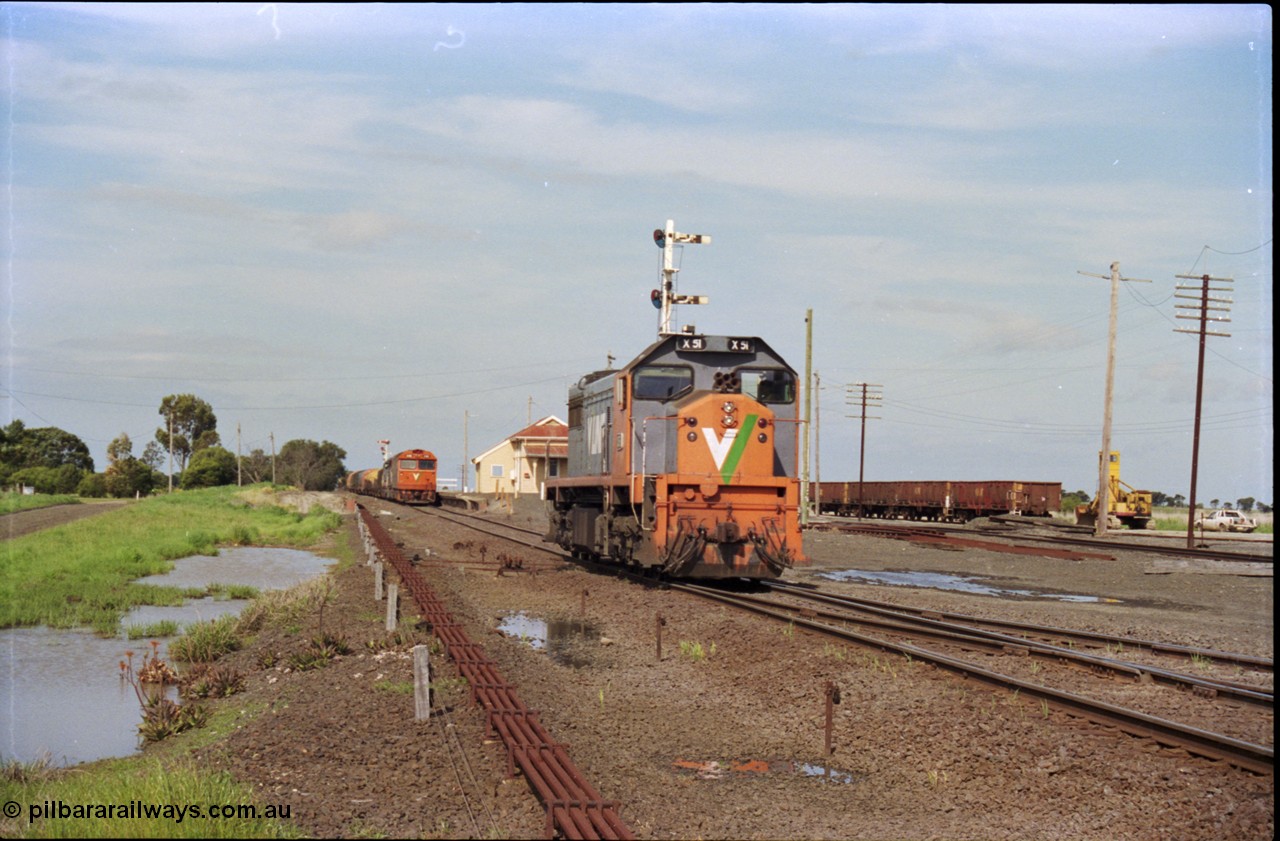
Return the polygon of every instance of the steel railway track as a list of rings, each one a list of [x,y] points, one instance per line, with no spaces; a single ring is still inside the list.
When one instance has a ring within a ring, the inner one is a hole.
[[[564,746],[555,741],[539,720],[538,711],[527,708],[511,685],[501,676],[481,645],[472,642],[375,516],[362,506],[358,507],[363,533],[386,562],[392,565],[452,661],[470,685],[472,702],[484,709],[489,730],[500,737],[507,750],[507,773],[513,777],[517,766],[546,808],[546,837],[552,838],[557,832],[570,839],[635,839],[635,835],[619,817],[619,803],[605,800],[570,759]]]
[[[666,580],[665,586],[848,642],[900,654],[1038,700],[1074,716],[1214,760],[1220,760],[1254,773],[1271,774],[1274,770],[1274,748],[1261,745],[1005,675],[937,651],[839,627],[820,620],[816,611],[788,607],[702,585]],[[1194,687],[1194,676],[1085,655],[1007,635],[973,629],[936,627],[929,631],[921,630],[938,621],[925,616],[929,611],[917,611],[914,633],[936,636],[952,634],[952,642],[991,645],[1042,649],[1046,655],[1063,659],[1063,652],[1073,654],[1081,665],[1156,679]],[[1272,704],[1269,693],[1220,681],[1206,681],[1200,692],[1232,697],[1265,707]],[[485,521],[484,532],[497,537],[503,529],[521,533],[520,537],[503,536],[532,548],[563,556],[561,552],[532,539],[533,530]],[[1075,632],[1098,639],[1137,645],[1143,643],[1152,649],[1188,653],[1200,650],[1124,638]],[[479,529],[476,517],[450,514],[449,519]],[[597,565],[602,569],[626,576],[634,575],[615,566]],[[1270,660],[1238,655],[1260,668]],[[773,584],[791,591],[804,588]],[[1222,658],[1226,652],[1207,652]]]

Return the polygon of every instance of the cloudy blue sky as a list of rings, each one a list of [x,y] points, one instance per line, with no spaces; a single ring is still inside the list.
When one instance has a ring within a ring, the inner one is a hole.
[[[1121,288],[1112,440],[1130,485],[1189,493],[1198,340],[1175,332],[1176,274],[1234,277],[1231,336],[1208,341],[1198,498],[1273,500],[1272,23],[1268,6],[518,5],[2,4],[4,218],[0,390],[4,420],[62,427],[88,442],[101,471],[108,442],[125,431],[139,452],[158,426],[161,398],[190,391],[213,404],[224,443],[247,451],[298,438],[333,441],[348,452],[348,469],[376,466],[378,439],[436,450],[445,476],[534,417],[565,414],[566,386],[613,355],[624,362],[654,340],[660,254],[650,234],[669,220],[714,242],[683,249],[679,291],[710,296],[710,305],[677,311],[702,332],[760,335],[803,371],[806,310],[812,309],[822,479],[857,478],[859,428],[846,392],[855,381],[882,385],[883,407],[867,425],[866,479],[1024,479],[1094,490],[1103,416],[1110,284],[1080,271],[1153,280]]]

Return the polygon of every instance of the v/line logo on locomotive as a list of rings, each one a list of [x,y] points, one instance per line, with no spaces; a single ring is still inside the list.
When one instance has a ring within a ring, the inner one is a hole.
[[[722,440],[718,438],[715,430],[710,427],[703,427],[702,431],[716,466],[721,472],[722,478],[725,484],[729,484],[748,440],[747,436],[743,436],[739,444],[738,429],[727,429]],[[757,419],[756,415],[748,415],[744,425],[748,429],[754,425]]]
[[[706,578],[772,578],[803,559],[799,518],[797,373],[759,337],[699,334],[694,327],[672,328],[673,306],[708,303],[706,296],[678,294],[675,289],[675,246],[710,243],[710,236],[677,232],[669,219],[666,228],[654,232],[654,241],[663,251],[661,286],[650,298],[661,312],[657,340],[623,367],[586,373],[568,392],[569,458],[567,474],[547,481],[550,529],[548,539],[579,556],[597,558],[681,577]]]

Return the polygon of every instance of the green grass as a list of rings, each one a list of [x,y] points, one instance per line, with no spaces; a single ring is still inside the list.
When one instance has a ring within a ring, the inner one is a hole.
[[[164,763],[154,760],[108,760],[68,770],[53,770],[39,766],[7,764],[0,769],[0,801],[17,803],[22,808],[15,819],[0,818],[0,837],[38,838],[262,838],[303,837],[297,829],[278,819],[262,817],[270,810],[279,814],[288,805],[255,796],[250,786],[236,783],[228,773],[203,770],[190,761]],[[131,804],[183,807],[197,805],[206,813],[210,805],[256,808],[257,817],[212,818],[185,813],[180,820],[175,810],[167,817],[106,817],[108,805],[120,810]],[[88,817],[33,815],[33,809],[57,811],[59,803],[69,809],[75,806],[91,806]]]
[[[207,759],[193,758],[196,752],[213,747],[245,722],[266,713],[287,696],[282,696],[270,704],[241,700],[208,702],[208,724],[150,744],[143,755],[88,763],[68,769],[0,761],[0,802],[15,802],[20,808],[17,818],[0,817],[0,838],[139,838],[290,838],[307,837],[292,821],[300,817],[296,807],[282,820],[267,816],[268,808],[281,812],[286,803],[236,780],[227,774],[209,771]],[[220,643],[286,621],[296,621],[310,629],[319,628],[322,606],[332,598],[332,585],[325,575],[283,591],[268,591],[252,601],[238,617],[226,617],[190,627],[180,639],[202,640],[200,645],[211,650]],[[66,818],[41,816],[31,820],[31,807],[57,803],[98,805],[142,803],[156,805],[214,804],[237,807],[255,806],[258,816],[215,819],[190,815],[151,818],[109,817]],[[390,682],[379,692],[399,693],[407,691],[400,683]],[[349,564],[353,553],[345,552]]]
[[[701,661],[716,653],[716,645],[713,641],[706,649],[700,642],[683,640],[679,642],[679,649],[682,655],[696,662]]]
[[[215,619],[190,625],[181,636],[172,642],[169,647],[169,656],[178,662],[211,663],[225,654],[239,649],[242,645],[242,640],[238,632],[239,618],[233,615],[227,615]]]
[[[173,620],[160,620],[155,622],[143,624],[130,624],[125,627],[125,635],[128,640],[149,639],[154,639],[172,636],[178,632],[179,624]]]
[[[5,492],[0,494],[0,514],[6,514],[64,504],[72,504],[79,503],[80,499],[73,495],[58,494],[60,495],[38,494],[28,495]]]
[[[210,583],[207,588],[207,594],[221,600],[246,600],[258,597],[260,591],[255,587],[248,585]]]
[[[89,627],[106,636],[118,633],[120,616],[135,605],[179,605],[187,594],[183,589],[131,583],[137,578],[169,571],[175,559],[195,554],[215,554],[218,547],[251,534],[263,545],[311,546],[341,523],[340,516],[318,507],[305,516],[273,504],[270,492],[257,487],[240,493],[236,487],[223,487],[150,498],[98,516],[6,541],[0,554],[0,628],[41,624],[56,628]]]

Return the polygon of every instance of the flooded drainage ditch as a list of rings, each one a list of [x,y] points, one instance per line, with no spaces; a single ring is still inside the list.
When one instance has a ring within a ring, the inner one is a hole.
[[[136,665],[152,647],[149,639],[125,639],[129,626],[151,625],[165,620],[175,623],[179,632],[188,625],[240,612],[249,601],[205,597],[177,606],[140,606],[122,617],[120,636],[104,639],[84,630],[58,630],[42,626],[0,630],[0,706],[5,712],[0,730],[0,759],[33,762],[43,760],[62,766],[135,753],[139,748],[140,703],[132,685],[122,678],[119,665],[131,650]],[[268,547],[230,547],[213,556],[195,556],[177,560],[171,573],[137,579],[140,584],[205,588],[212,582],[253,587],[259,590],[284,590],[322,574],[334,560],[301,550]],[[168,659],[166,644],[159,647],[161,658]]]

